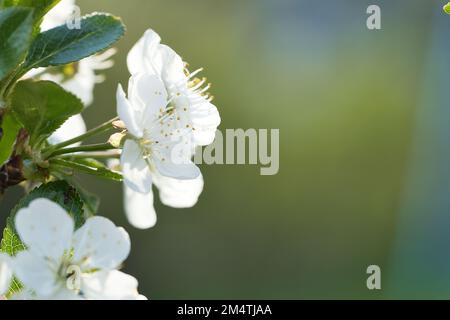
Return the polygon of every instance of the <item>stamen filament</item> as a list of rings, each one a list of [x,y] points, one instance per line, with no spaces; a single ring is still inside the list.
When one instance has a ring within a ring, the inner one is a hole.
[[[55,151],[48,156],[48,159],[51,158],[61,155],[76,153],[80,152],[103,151],[105,151],[117,149],[109,143],[104,143],[106,144],[98,144],[83,146],[75,147],[71,148],[61,149]]]

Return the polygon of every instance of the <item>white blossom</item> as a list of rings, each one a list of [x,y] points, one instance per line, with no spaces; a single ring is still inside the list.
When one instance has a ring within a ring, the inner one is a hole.
[[[192,143],[192,131],[176,125],[181,121],[174,111],[163,83],[157,76],[140,73],[130,77],[127,98],[120,85],[117,93],[118,113],[127,128],[129,135],[124,144],[121,157],[121,165],[125,183],[125,207],[130,223],[139,228],[150,228],[156,223],[156,216],[153,206],[153,200],[152,185],[155,184],[160,190],[160,196],[164,203],[176,207],[183,207],[195,205],[203,187],[203,179],[198,168],[192,161],[193,150]],[[190,190],[183,195],[186,189]],[[179,197],[179,201],[174,199]]]
[[[142,299],[137,290],[138,282],[134,277],[117,270],[130,253],[130,238],[124,229],[116,227],[110,220],[102,217],[90,217],[80,229],[74,231],[74,221],[64,209],[50,200],[41,198],[31,202],[28,207],[19,210],[15,219],[15,226],[21,240],[26,246],[28,250],[19,252],[13,261],[13,267],[14,273],[24,286],[25,297],[32,297],[36,299],[54,299],[58,300],[75,299]]]
[[[129,70],[132,75],[143,72],[157,76],[162,80],[165,86],[167,94],[174,108],[174,112],[180,121],[176,124],[183,128],[188,128],[193,131],[193,140],[195,144],[203,146],[211,144],[214,140],[216,131],[221,121],[217,108],[211,103],[212,98],[207,92],[210,87],[205,78],[200,79],[196,77],[203,69],[199,69],[194,72],[190,73],[186,67],[186,65],[178,54],[168,46],[160,43],[161,39],[157,33],[152,30],[147,30],[144,35],[131,50],[128,55],[127,62]]]
[[[179,121],[170,108],[167,93],[162,82],[156,76],[145,74],[138,74],[130,78],[127,98],[120,84],[117,93],[117,110],[120,118],[124,123],[129,133],[129,138],[125,141],[121,157],[121,163],[125,181],[130,188],[138,192],[149,193],[152,184],[151,171],[158,171],[161,175],[178,179],[188,180],[197,178],[200,174],[198,167],[191,161],[192,153],[190,142],[190,136],[182,129],[177,128],[175,124]]]

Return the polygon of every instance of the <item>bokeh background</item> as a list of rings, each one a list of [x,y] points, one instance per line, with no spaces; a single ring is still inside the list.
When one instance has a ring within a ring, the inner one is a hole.
[[[450,298],[450,112],[447,100],[449,90],[450,18],[441,12],[445,1],[431,0],[213,0],[78,0],[83,12],[104,11],[121,16],[128,29],[126,37],[119,42],[115,68],[105,72],[107,80],[96,88],[95,104],[83,113],[90,128],[115,115],[115,90],[118,83],[127,84],[126,54],[147,28],[153,28],[194,68],[205,66],[223,120],[221,128],[280,128],[280,173],[275,176],[259,176],[259,166],[202,166],[206,182],[205,190],[197,206],[187,210],[168,209],[157,202],[158,224],[151,230],[139,231],[128,225],[123,213],[121,185],[83,177],[84,185],[101,196],[101,214],[126,227],[132,238],[132,254],[124,266],[126,271],[139,279],[141,292],[153,299],[306,299]],[[369,31],[366,27],[366,8],[376,3],[382,8],[382,31]],[[368,291],[366,268],[374,263],[382,268],[382,291]],[[3,217],[21,195],[20,188],[10,189],[0,206]]]

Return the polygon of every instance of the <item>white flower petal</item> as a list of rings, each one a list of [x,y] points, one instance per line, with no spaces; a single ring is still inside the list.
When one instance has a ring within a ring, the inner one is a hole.
[[[194,134],[194,140],[193,138],[194,143],[195,143],[200,146],[206,146],[211,144],[214,142],[217,129],[218,128],[208,128],[206,129],[197,129]]]
[[[184,72],[184,64],[180,56],[173,50],[169,47],[160,43],[161,39],[155,31],[149,29],[130,51],[127,60],[128,67],[131,74],[135,74],[141,72],[145,72],[159,77],[165,82],[166,86],[178,85],[187,83],[187,78]]]
[[[26,288],[22,289],[19,293],[14,294],[11,298],[11,300],[50,300],[55,301],[78,300],[86,300],[79,295],[63,286],[59,286],[54,292],[48,295],[42,295],[40,296]]]
[[[216,135],[217,128],[220,124],[221,121],[219,112],[215,106],[203,97],[198,95],[190,95],[190,102],[189,115],[192,126],[195,129],[193,133],[194,141],[197,145],[201,146],[205,146],[209,145],[214,142],[214,139]]]
[[[59,266],[58,264],[51,265],[48,261],[31,253],[30,251],[22,251],[17,254],[13,261],[13,267],[15,275],[26,288],[34,291],[38,297],[47,298],[54,294],[59,289],[59,285],[56,272]]]
[[[198,167],[192,162],[184,164],[175,164],[169,161],[164,161],[155,160],[155,164],[157,169],[161,175],[172,178],[182,180],[190,180],[198,178],[201,173]]]
[[[151,173],[148,165],[144,159],[144,156],[139,146],[135,141],[131,140],[127,140],[124,145],[123,150],[121,156],[121,163],[123,174],[124,180],[128,187],[138,192],[144,193],[148,193],[151,189],[152,185]]]
[[[157,33],[149,29],[144,34],[133,47],[130,51],[127,57],[127,63],[129,71],[132,75],[141,72],[145,71],[149,72],[151,68],[147,68],[145,60],[146,62],[147,51],[150,58],[155,49],[159,44],[161,39]],[[155,72],[151,74],[156,74]]]
[[[80,229],[75,232],[73,243],[74,252],[73,261],[81,264],[84,269],[113,269],[119,267],[122,262],[127,258],[130,252],[130,241],[128,233],[122,228],[118,228],[110,220],[103,217],[96,216],[88,219],[84,225]]]
[[[184,72],[185,65],[182,59],[174,50],[169,47],[165,45],[160,45],[159,50],[157,57],[157,65],[159,65],[160,71],[161,76],[163,80],[169,88],[176,85],[187,84],[188,79]]]
[[[13,273],[12,272],[11,258],[7,255],[2,253],[0,253],[0,295],[6,294],[9,288],[12,278]]]
[[[126,97],[122,87],[119,83],[116,96],[117,100],[117,112],[121,120],[125,123],[126,127],[131,134],[138,138],[141,138],[143,134],[143,130],[139,125],[141,119],[139,119],[139,115],[130,103]]]
[[[47,199],[41,198],[32,201],[27,208],[20,209],[15,219],[15,227],[22,241],[28,248],[31,251],[40,257],[54,261],[59,261],[63,254],[69,250],[74,229],[74,221],[62,207],[55,203]]]
[[[138,292],[138,282],[134,277],[116,270],[111,271],[101,271],[90,274],[83,275],[81,289],[86,298],[90,300],[136,300],[141,298]]]
[[[124,184],[124,198],[125,210],[128,220],[133,227],[140,229],[147,229],[152,227],[157,223],[157,218],[155,210],[153,206],[153,190],[146,194],[137,192],[128,187]]]
[[[192,104],[190,111],[190,114],[192,125],[195,129],[193,133],[195,143],[201,146],[209,145],[209,144],[213,143],[217,129],[221,122],[221,119],[218,111],[216,107],[209,102],[205,101],[201,103]]]
[[[70,290],[64,287],[63,287],[51,296],[46,299],[49,300],[58,301],[77,300],[86,300],[81,297],[81,296]]]
[[[142,110],[141,128],[146,128],[154,126],[162,111],[166,110],[167,102],[167,93],[163,83],[157,76],[140,73],[132,77],[130,82],[131,84],[129,92],[129,96],[133,105],[141,105],[145,107]]]
[[[158,153],[154,155],[154,163],[156,168],[161,175],[172,178],[183,180],[190,180],[198,178],[201,174],[200,170],[191,160],[191,153],[192,149],[190,145],[183,145],[184,138],[180,142],[172,145],[167,149],[163,148],[158,149]]]
[[[162,203],[168,206],[175,208],[189,208],[194,206],[197,202],[199,197],[203,190],[204,184],[202,175],[195,179],[191,180],[181,180],[165,177],[159,174],[154,174],[153,179],[155,184],[159,190],[159,195]]]
[[[26,288],[23,288],[20,292],[13,294],[10,298],[10,300],[16,301],[25,300],[36,300],[36,296],[34,295],[32,291]]]
[[[217,108],[203,97],[197,94],[191,94],[185,90],[184,93],[180,93],[180,96],[173,99],[173,102],[176,108],[177,116],[179,121],[177,123],[180,128],[184,128],[188,127],[193,128],[192,132],[193,142],[197,145],[203,146],[211,144],[214,140],[217,129],[221,122],[221,119]]]
[[[86,125],[81,115],[78,114],[70,118],[56,131],[50,136],[48,140],[50,144],[57,144],[69,140],[85,133],[86,133]],[[77,146],[81,144],[78,143],[71,146]]]
[[[41,75],[45,70],[45,68],[36,68],[27,72],[21,79],[24,80],[28,79]]]
[[[89,61],[89,64],[92,70],[105,70],[110,68],[114,66],[114,62],[110,59],[117,53],[117,49],[115,48],[110,48],[105,51],[101,53],[91,56],[82,60],[81,61],[81,62],[85,61]]]

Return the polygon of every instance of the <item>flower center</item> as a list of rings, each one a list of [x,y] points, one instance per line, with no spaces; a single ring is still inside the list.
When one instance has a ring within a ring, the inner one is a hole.
[[[72,291],[79,292],[81,288],[81,279],[82,273],[81,268],[77,265],[71,265],[66,269],[65,273],[66,283],[67,290],[68,289]]]

